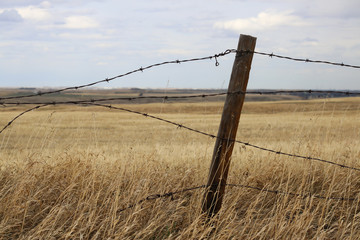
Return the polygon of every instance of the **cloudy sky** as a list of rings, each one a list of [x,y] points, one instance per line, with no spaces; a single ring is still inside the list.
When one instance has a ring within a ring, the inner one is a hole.
[[[0,87],[53,87],[74,86],[107,78],[155,63],[171,60],[208,56],[221,52],[229,48],[236,48],[240,33],[257,37],[256,50],[295,57],[342,62],[360,66],[360,0],[290,0],[286,1],[274,0],[150,0],[48,0],[0,0]],[[249,88],[304,89],[360,89],[360,70],[326,65],[295,62],[255,55],[249,82]],[[97,86],[101,87],[190,88],[226,88],[229,80],[234,54],[219,59],[220,66],[216,67],[214,60],[159,67]]]

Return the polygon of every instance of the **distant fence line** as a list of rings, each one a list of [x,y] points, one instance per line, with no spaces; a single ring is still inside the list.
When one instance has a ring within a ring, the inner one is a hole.
[[[220,138],[216,136],[169,120],[145,113],[111,105],[99,104],[98,102],[121,100],[152,99],[181,99],[218,96],[232,94],[244,94],[246,93],[241,91],[235,92],[228,92],[208,94],[204,94],[180,96],[149,96],[127,97],[105,98],[73,101],[33,102],[7,102],[7,100],[21,99],[73,90],[77,90],[83,88],[93,86],[100,83],[107,82],[138,72],[142,72],[145,70],[155,67],[168,64],[178,64],[187,62],[200,61],[208,59],[215,59],[215,66],[219,66],[218,58],[232,53],[243,54],[256,54],[296,61],[327,64],[345,67],[360,68],[359,66],[333,62],[296,58],[278,55],[271,53],[266,53],[254,51],[238,51],[233,49],[229,49],[221,53],[215,54],[211,56],[181,60],[169,61],[154,64],[112,77],[82,85],[44,92],[40,92],[29,95],[13,96],[0,98],[0,104],[4,106],[9,105],[38,105],[20,113],[10,121],[0,130],[0,134],[16,120],[28,112],[51,105],[67,104],[84,105],[89,105],[124,111],[140,115],[171,124],[184,129],[213,138]],[[360,168],[352,167],[327,160],[309,156],[305,156],[278,151],[234,139],[220,139],[242,144],[256,149],[290,157],[299,158],[313,161],[317,161],[352,170],[360,171]],[[312,197],[322,199],[345,201],[353,201],[358,198],[327,197],[318,195],[294,193],[250,186],[238,184],[225,184],[228,186],[245,188],[277,194],[282,194],[305,198]],[[353,96],[360,95],[359,91],[343,91],[309,90],[280,90],[278,91],[247,91],[246,94],[256,94],[262,95],[269,94],[294,93],[307,93],[336,94],[352,95]],[[120,212],[133,207],[136,205],[148,200],[152,200],[165,197],[173,197],[173,195],[202,188],[209,187],[205,185],[201,185],[176,191],[160,194],[151,195],[119,211]]]

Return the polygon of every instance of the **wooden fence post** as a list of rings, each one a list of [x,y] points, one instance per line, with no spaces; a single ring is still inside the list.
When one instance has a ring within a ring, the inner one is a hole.
[[[230,158],[234,147],[234,141],[229,140],[235,140],[241,112],[244,101],[253,55],[252,51],[254,51],[256,42],[256,38],[246,35],[240,35],[237,51],[250,51],[250,53],[242,52],[237,52],[234,62],[228,89],[228,93],[241,91],[244,93],[234,94],[228,94],[225,101],[224,107],[216,141],[209,173],[206,190],[202,204],[202,211],[207,214],[208,217],[212,217],[220,210],[225,189],[230,162]]]

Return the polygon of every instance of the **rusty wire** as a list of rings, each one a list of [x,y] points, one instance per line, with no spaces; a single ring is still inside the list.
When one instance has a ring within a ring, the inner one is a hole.
[[[321,94],[340,94],[348,96],[353,96],[360,95],[360,91],[346,91],[324,90],[313,90],[278,90],[252,91],[252,90],[244,92],[244,91],[225,92],[206,94],[198,94],[175,96],[147,96],[125,97],[119,97],[105,98],[82,100],[59,101],[23,102],[0,102],[0,105],[6,106],[7,105],[39,105],[44,104],[48,105],[65,104],[78,104],[90,102],[95,102],[118,101],[131,101],[143,99],[159,99],[163,100],[180,99],[203,98],[221,96],[229,95],[234,94],[261,95],[273,95],[278,94],[305,93],[312,94],[316,93]]]
[[[234,142],[260,150],[270,152],[278,155],[282,155],[290,157],[299,158],[307,160],[312,160],[334,165],[340,167],[353,170],[360,171],[360,168],[353,167],[327,160],[309,156],[303,156],[301,155],[288,153],[267,148],[246,142],[234,139],[230,139],[222,138],[216,136],[181,124],[162,118],[149,114],[121,107],[117,107],[110,105],[100,104],[93,102],[89,102],[85,103],[83,102],[79,103],[75,102],[69,102],[72,104],[79,105],[77,104],[86,105],[90,105],[108,108],[111,109],[119,110],[140,115],[170,124],[199,134],[229,142]],[[21,113],[11,120],[0,132],[0,134],[8,127],[18,118],[24,114],[33,110],[41,108],[51,104],[45,104],[43,105],[39,105],[25,111]],[[51,105],[55,105],[54,103]]]
[[[360,95],[360,91],[352,90],[354,91],[348,91],[330,90],[314,90],[308,89],[310,90],[279,90],[257,91],[253,91],[251,90],[246,92],[246,94],[255,94],[262,95],[271,94],[294,93],[307,93],[311,94],[315,93],[324,94],[334,94],[353,95]]]
[[[285,195],[302,198],[302,199],[311,198],[319,199],[324,200],[347,201],[354,201],[359,199],[356,197],[350,198],[331,196],[325,196],[309,193],[303,193],[305,194],[298,193],[288,192],[280,190],[275,190],[258,187],[250,186],[251,185],[235,184],[226,184],[226,186],[233,187],[241,188],[245,188],[258,191],[261,192],[271,193],[276,195],[280,194],[281,195]],[[170,197],[172,201],[173,199],[174,201],[174,195],[186,192],[193,191],[198,189],[210,187],[206,185],[199,185],[201,186],[197,186],[169,192],[149,195],[145,198],[142,199],[135,203],[131,204],[126,207],[122,208],[117,211],[117,213],[119,213],[132,208],[146,201],[155,200],[161,198],[165,198]]]
[[[290,157],[299,158],[307,160],[317,161],[337,166],[343,168],[360,171],[360,168],[353,167],[327,160],[319,158],[314,157],[288,153],[267,148],[246,142],[234,139],[221,138],[212,134],[207,133],[200,130],[189,127],[169,120],[162,118],[149,114],[133,110],[121,107],[117,107],[110,105],[100,104],[93,102],[88,102],[84,103],[84,102],[79,103],[75,102],[69,102],[70,104],[81,105],[90,105],[108,108],[111,109],[119,110],[127,112],[144,116],[173,125],[179,128],[181,128],[203,135],[213,138],[219,139],[223,141],[240,143],[242,145],[251,147],[256,149],[273,153],[278,155],[282,155]],[[33,110],[41,108],[51,104],[45,104],[43,105],[39,105],[25,111],[21,113],[11,120],[0,132],[0,134],[8,127],[18,118],[24,114]],[[52,105],[57,105],[53,103]]]
[[[238,94],[245,94],[240,91],[232,93],[225,92],[221,93],[184,96],[143,96],[127,98],[123,97],[74,101],[30,103],[26,103],[0,102],[0,104],[17,104],[42,104],[26,110],[19,114],[10,121],[0,130],[0,134],[13,123],[16,119],[29,112],[49,105],[64,104],[82,104],[91,105],[124,111],[140,115],[171,124],[184,129],[213,138],[217,138],[231,142],[235,142],[264,151],[280,155],[284,155],[289,157],[300,158],[308,160],[318,161],[353,170],[360,171],[360,169],[353,167],[318,158],[287,153],[266,148],[245,142],[233,139],[224,139],[208,133],[176,123],[172,121],[141,112],[109,105],[99,104],[95,102],[118,100],[127,100],[156,98],[167,99],[173,99],[217,96],[237,93]],[[39,92],[35,94],[19,96],[5,97],[0,98],[0,101],[14,99],[18,99],[63,92],[69,90],[76,90],[87,87],[93,86],[100,83],[113,81],[115,79],[127,76],[134,73],[139,72],[155,67],[168,64],[178,64],[188,62],[205,60],[215,58],[215,66],[219,65],[217,58],[233,53],[246,53],[262,55],[301,62],[314,63],[318,63],[355,68],[360,68],[360,66],[346,64],[327,61],[315,60],[296,58],[269,53],[254,51],[240,51],[233,49],[229,49],[221,53],[206,57],[196,58],[181,60],[169,61],[153,64],[146,67],[141,67],[135,70],[109,78],[82,85],[45,92]],[[246,188],[263,192],[267,192],[275,194],[281,194],[304,198],[311,197],[319,199],[346,201],[353,201],[358,198],[329,197],[311,194],[312,193],[304,194],[287,192],[278,190],[274,190],[239,184],[228,184],[226,186]],[[173,195],[207,187],[206,185],[202,185],[176,191],[159,194],[149,195],[148,197],[117,211],[121,212],[134,207],[143,202],[160,198],[169,197],[173,199]],[[250,91],[246,94],[261,94],[298,93],[331,93],[351,95],[358,95],[358,92],[342,91],[301,90],[281,90],[279,91]]]
[[[164,122],[177,126],[179,128],[187,129],[187,130],[200,134],[213,138],[215,138],[219,139],[223,141],[234,142],[239,143],[243,145],[258,149],[260,150],[269,152],[274,153],[278,155],[282,155],[290,157],[299,158],[307,160],[312,160],[334,165],[340,167],[358,171],[360,171],[360,168],[353,167],[323,159],[318,158],[309,156],[305,156],[294,154],[284,152],[271,149],[270,149],[246,142],[234,139],[230,139],[222,138],[216,136],[199,130],[165,119],[145,113],[141,112],[120,107],[116,107],[109,105],[100,104],[94,103],[88,103],[86,104],[97,106],[124,111],[140,115]]]
[[[169,64],[177,64],[196,61],[200,61],[210,59],[215,59],[215,66],[219,66],[218,58],[227,55],[231,53],[244,54],[255,54],[268,56],[272,58],[273,57],[290,60],[303,62],[314,63],[320,63],[334,65],[338,66],[356,68],[360,68],[360,66],[333,62],[329,61],[317,60],[313,60],[306,58],[297,58],[279,55],[275,54],[256,51],[228,49],[223,52],[209,56],[205,57],[194,58],[188,59],[168,61],[157,63],[136,69],[123,74],[118,75],[110,78],[107,78],[97,81],[82,85],[64,88],[51,91],[43,92],[39,92],[34,94],[17,96],[3,97],[0,98],[0,101],[14,99],[28,98],[30,97],[41,96],[49,94],[58,93],[65,91],[71,90],[75,90],[96,85],[100,83],[109,82],[119,78],[127,76],[137,72],[143,72],[143,71],[151,68]]]
[[[170,197],[173,199],[173,196],[176,194],[182,193],[195,190],[198,189],[207,187],[205,186],[207,185],[203,185],[199,186],[193,187],[183,189],[181,190],[169,192],[161,194],[154,194],[147,196],[147,197],[140,200],[136,203],[130,205],[117,211],[119,213],[131,208],[135,207],[137,205],[142,203],[143,202],[151,200],[155,200],[159,198]]]
[[[163,100],[178,99],[202,98],[220,96],[222,96],[230,94],[244,94],[244,92],[242,91],[237,91],[233,92],[224,92],[208,94],[183,95],[181,96],[147,96],[125,97],[119,97],[105,98],[93,99],[83,100],[63,101],[59,101],[37,102],[0,102],[0,105],[35,105],[46,104],[50,105],[61,104],[78,104],[92,102],[96,102],[117,101],[130,101],[142,99],[159,99]],[[360,91],[359,94],[360,96]]]
[[[262,192],[266,192],[270,193],[275,194],[287,195],[295,197],[300,197],[304,199],[313,197],[313,198],[326,200],[349,201],[354,201],[358,198],[349,198],[329,196],[323,196],[315,194],[307,193],[305,194],[288,192],[280,190],[275,190],[240,184],[226,184],[226,186],[233,187],[246,188]],[[168,192],[167,193],[155,194],[150,195],[142,199],[137,202],[132,204],[117,211],[119,213],[132,208],[146,201],[155,200],[160,198],[171,197],[173,200],[174,195],[199,189],[208,187],[206,184],[198,186],[187,188],[180,190]],[[212,138],[219,138],[214,135],[203,132],[168,120],[157,117],[144,113],[123,108],[115,107],[108,105],[104,105],[93,103],[88,103],[88,105],[93,105],[98,106],[125,111],[132,113],[138,114],[175,125],[180,128],[184,128],[191,131],[208,136]],[[339,164],[325,160],[310,157],[306,157],[280,152],[273,150],[260,147],[252,144],[246,143],[236,140],[221,139],[229,141],[236,142],[260,149],[266,151],[272,152],[278,154],[284,154],[289,156],[305,158],[311,160],[316,160],[321,161],[326,163],[330,163],[341,167],[350,169],[360,171],[360,169]],[[26,113],[30,112],[30,111],[44,107],[49,105],[38,105],[23,112],[18,115],[7,124],[0,132],[0,133],[14,122],[18,118]]]
[[[47,104],[42,104],[44,105],[39,105],[26,110],[22,112],[15,117],[10,121],[0,130],[0,134],[7,128],[16,120],[23,115],[27,113],[36,109],[38,109],[49,105]]]
[[[272,58],[274,57],[282,59],[290,60],[299,62],[314,63],[318,63],[332,65],[346,67],[359,69],[360,67],[359,65],[355,65],[345,64],[343,62],[339,63],[340,62],[335,62],[323,60],[312,60],[308,58],[298,58],[280,55],[279,55],[272,53],[268,53],[256,51],[239,51],[235,49],[231,49],[230,51],[232,52],[239,53],[244,53],[244,52],[256,54],[261,55],[268,56]]]
[[[157,63],[136,69],[123,74],[118,75],[110,78],[106,78],[102,80],[97,81],[82,85],[64,88],[51,91],[43,92],[39,92],[34,94],[17,96],[4,97],[0,98],[0,101],[14,99],[28,98],[30,97],[41,96],[49,94],[58,93],[65,91],[72,90],[77,90],[83,88],[92,86],[97,85],[97,84],[106,82],[108,83],[118,78],[120,78],[133,74],[137,72],[142,72],[145,70],[156,67],[169,64],[177,64],[189,62],[200,61],[211,59],[215,58],[215,65],[217,66],[219,65],[218,58],[229,54],[233,52],[229,49],[225,51],[220,53],[205,57],[194,58],[188,59],[179,60],[167,61],[159,63]]]

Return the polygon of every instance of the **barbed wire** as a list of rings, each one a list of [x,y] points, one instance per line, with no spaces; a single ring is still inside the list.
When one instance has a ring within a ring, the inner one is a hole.
[[[272,53],[268,53],[256,51],[242,50],[241,51],[234,49],[228,49],[223,52],[209,56],[205,57],[194,58],[188,59],[168,61],[157,63],[136,69],[123,74],[118,75],[110,78],[107,78],[97,81],[82,85],[64,88],[51,91],[34,93],[35,94],[17,96],[3,97],[0,98],[0,101],[14,99],[28,98],[30,97],[41,96],[49,94],[59,93],[65,91],[71,90],[75,90],[96,85],[100,83],[109,82],[114,80],[118,78],[124,77],[138,72],[143,72],[143,71],[151,68],[169,64],[177,64],[196,61],[201,61],[215,58],[215,66],[219,66],[218,58],[227,55],[231,53],[235,53],[240,55],[243,54],[256,54],[268,56],[272,58],[273,57],[290,60],[303,62],[314,63],[320,63],[333,65],[347,67],[356,68],[360,68],[360,66],[341,63],[331,62],[332,61],[314,60],[301,58],[297,58],[279,55]]]
[[[119,110],[127,112],[144,116],[173,125],[177,126],[178,128],[182,128],[202,135],[207,136],[214,139],[214,138],[219,139],[223,141],[234,142],[260,150],[270,152],[278,155],[282,155],[290,157],[299,158],[309,160],[317,161],[337,166],[343,168],[349,169],[357,171],[360,171],[360,168],[353,167],[327,160],[319,158],[308,156],[303,156],[301,155],[288,153],[267,148],[246,142],[234,139],[221,138],[216,136],[212,134],[207,133],[200,130],[189,127],[169,120],[149,114],[121,107],[117,107],[110,105],[100,104],[92,102],[83,103],[71,102],[72,104],[79,105],[90,105],[102,107],[106,108],[111,109]],[[33,110],[41,108],[51,104],[45,104],[43,105],[39,105],[25,111],[21,113],[11,120],[0,132],[0,134],[8,127],[17,119],[24,114]]]
[[[244,91],[225,92],[205,94],[198,94],[175,96],[168,95],[162,96],[146,96],[124,97],[101,98],[97,99],[78,100],[62,101],[57,101],[35,102],[0,102],[0,105],[37,105],[44,104],[48,105],[63,104],[77,104],[91,102],[96,102],[117,101],[115,100],[122,101],[130,101],[142,99],[159,99],[163,100],[180,99],[203,98],[221,96],[235,94],[260,95],[290,94],[305,93],[312,94],[316,93],[321,94],[340,94],[349,96],[350,95],[355,96],[360,95],[360,91],[348,91],[326,90],[313,90],[277,90],[251,91],[242,92]]]
[[[216,136],[212,134],[207,133],[200,130],[189,127],[169,120],[149,114],[121,107],[114,107],[116,106],[102,104],[91,102],[84,103],[84,102],[79,103],[75,102],[69,102],[76,105],[90,105],[102,107],[106,108],[111,109],[119,110],[127,112],[144,116],[173,125],[178,126],[176,127],[181,128],[215,139],[213,138],[219,139],[223,141],[234,142],[260,150],[270,152],[278,155],[282,155],[290,157],[299,158],[309,160],[317,161],[337,166],[343,168],[360,171],[360,168],[353,167],[327,160],[319,158],[308,156],[303,156],[301,155],[288,153],[267,148],[246,142],[234,139],[221,138]],[[0,134],[8,127],[17,119],[24,114],[33,110],[41,108],[51,104],[45,104],[43,105],[39,105],[25,111],[21,113],[11,120],[0,132]]]
[[[36,109],[38,109],[49,105],[47,104],[42,104],[44,105],[39,105],[32,108],[26,110],[22,112],[16,116],[10,121],[0,130],[0,134],[7,128],[17,119],[23,115],[27,113]]]
[[[360,95],[360,90],[345,91],[335,90],[314,90],[308,89],[310,90],[273,90],[257,91],[253,91],[251,90],[246,92],[246,94],[256,94],[260,95],[273,94],[292,93],[307,93],[311,94],[315,93],[324,94],[334,94],[353,95]]]
[[[245,51],[246,52],[255,54],[268,56],[272,58],[273,57],[284,59],[301,62],[314,63],[318,63],[331,65],[340,66],[344,67],[355,68],[359,69],[360,67],[359,65],[353,65],[335,62],[323,60],[313,60],[306,58],[296,58],[287,56],[279,55],[272,53],[268,53],[256,51]],[[240,52],[232,48],[231,52]],[[241,51],[241,52],[245,52],[243,51]]]
[[[308,160],[320,161],[321,162],[331,164],[336,166],[353,170],[360,171],[360,168],[356,168],[354,167],[348,166],[327,160],[313,157],[309,156],[305,156],[294,154],[284,152],[266,148],[246,142],[240,141],[241,140],[231,139],[221,138],[214,135],[192,128],[186,126],[172,121],[155,116],[145,113],[124,108],[120,107],[116,107],[109,105],[100,104],[94,103],[87,103],[90,105],[98,106],[113,109],[119,110],[136,114],[140,115],[154,119],[174,125],[180,128],[186,129],[193,132],[207,136],[212,138],[216,138],[225,141],[234,142],[239,143],[243,145],[258,149],[260,150],[269,152],[274,153],[278,155],[282,155],[290,157],[300,158]]]
[[[274,194],[279,194],[292,196],[296,197],[307,198],[312,197],[318,199],[330,200],[347,201],[354,201],[358,198],[350,198],[329,196],[325,196],[314,194],[309,193],[305,194],[299,193],[288,192],[280,190],[275,190],[240,184],[226,184],[226,186],[235,187],[246,188],[262,192],[266,192]],[[173,199],[174,195],[202,188],[208,187],[206,184],[198,186],[187,188],[181,190],[175,191],[159,194],[153,194],[146,197],[142,199],[136,203],[130,205],[117,211],[119,213],[132,208],[139,204],[146,201],[158,199],[159,198],[170,197]],[[144,113],[123,108],[115,107],[108,105],[102,105],[94,103],[88,103],[88,105],[93,105],[98,106],[125,111],[132,113],[140,114],[144,116],[148,117],[162,121],[178,126],[180,128],[184,128],[189,130],[195,132],[214,138],[219,138],[214,135],[209,134],[171,121],[157,117]],[[0,133],[6,128],[12,124],[15,120],[24,114],[39,108],[44,107],[49,105],[40,105],[29,109],[23,112],[18,115],[7,124],[0,132]],[[291,155],[285,153],[277,152],[274,150],[264,148],[247,143],[236,140],[221,139],[241,143],[250,146],[258,148],[262,150],[273,152],[273,153]],[[325,160],[308,157],[303,157],[303,158],[315,160],[320,160],[324,162],[334,164],[338,166],[355,170],[360,170],[356,168],[350,167],[332,162]],[[303,156],[290,155],[296,157],[301,157]]]
[[[289,192],[278,190],[274,190],[263,188],[246,185],[238,184],[226,184],[226,186],[233,187],[237,187],[246,188],[254,190],[258,190],[258,191],[271,193],[276,194],[288,195],[298,197],[304,198],[312,197],[318,199],[336,200],[343,201],[355,201],[357,198],[334,197],[335,196],[324,196],[316,194],[308,193],[302,194],[304,193],[297,193]]]
[[[174,125],[180,128],[186,129],[193,132],[207,136],[213,138],[217,138],[224,141],[234,142],[242,144],[246,146],[273,153],[280,155],[283,155],[291,157],[300,158],[308,160],[311,160],[318,161],[338,166],[339,167],[360,171],[360,168],[357,168],[348,166],[327,160],[322,159],[313,157],[287,153],[270,149],[238,140],[232,139],[221,138],[211,134],[192,128],[186,126],[172,121],[155,116],[145,113],[128,109],[120,107],[115,107],[110,105],[106,105],[94,103],[89,103],[87,104],[97,106],[124,111],[132,113],[137,114],[154,119]]]
[[[184,129],[213,138],[239,143],[257,149],[280,155],[284,155],[289,157],[300,158],[308,160],[318,161],[336,166],[353,170],[360,171],[360,169],[342,164],[319,158],[288,153],[267,148],[234,139],[230,139],[220,138],[214,135],[165,119],[145,113],[124,108],[95,103],[97,102],[119,100],[152,99],[178,99],[219,96],[230,94],[245,94],[245,92],[235,92],[231,93],[227,92],[220,93],[180,96],[149,96],[127,97],[106,98],[86,100],[54,102],[38,102],[32,103],[28,102],[22,103],[16,102],[2,102],[5,100],[19,99],[58,93],[70,90],[76,90],[96,85],[102,83],[110,81],[152,68],[168,64],[177,64],[196,61],[200,61],[208,59],[215,59],[215,66],[219,66],[218,58],[232,53],[243,54],[255,54],[301,62],[316,63],[326,64],[360,69],[360,66],[334,62],[328,61],[297,58],[262,52],[254,51],[240,51],[233,49],[228,49],[226,51],[206,57],[194,58],[181,60],[167,61],[150,65],[112,77],[82,85],[70,87],[44,92],[40,92],[28,95],[4,97],[0,97],[0,104],[4,105],[37,104],[41,104],[24,111],[19,114],[10,121],[0,130],[0,134],[22,115],[32,111],[46,106],[60,104],[74,104],[91,105],[124,111],[140,115],[171,124]],[[315,195],[310,193],[306,194],[294,193],[278,190],[274,190],[246,185],[236,184],[225,184],[228,186],[246,188],[259,191],[305,198],[310,197],[321,199],[344,201],[353,201],[358,198],[350,198]],[[248,91],[247,94],[257,94],[261,95],[266,94],[293,93],[318,93],[354,95],[359,95],[359,92],[343,91],[303,90],[279,90],[277,91]],[[151,195],[125,208],[118,210],[118,213],[134,207],[142,202],[167,197],[173,198],[173,195],[208,187],[205,185],[201,185],[176,191]]]
[[[147,196],[147,197],[140,200],[136,203],[130,205],[117,211],[119,213],[131,208],[135,207],[137,205],[142,203],[143,202],[151,200],[155,200],[159,198],[170,197],[173,199],[173,196],[176,194],[182,193],[195,190],[198,189],[207,187],[205,186],[207,185],[202,185],[200,186],[192,187],[172,192],[168,192],[163,194],[154,194]]]
[[[303,194],[299,193],[295,193],[278,190],[275,190],[257,187],[252,186],[248,185],[236,184],[225,184],[225,185],[230,187],[245,188],[262,192],[266,192],[268,193],[286,195],[296,197],[300,197],[304,199],[313,197],[313,198],[325,200],[349,201],[354,201],[358,199],[359,198],[347,198],[343,197],[325,196],[309,193]],[[155,200],[161,198],[165,198],[170,197],[172,201],[173,199],[174,201],[174,195],[187,192],[192,191],[203,188],[207,188],[209,186],[205,185],[202,185],[198,186],[187,188],[181,190],[168,192],[166,193],[158,194],[154,194],[150,195],[145,198],[142,199],[135,203],[128,205],[128,206],[118,210],[117,213],[119,213],[132,208],[146,201]]]
[[[59,101],[37,102],[0,102],[0,105],[33,105],[46,104],[50,105],[59,104],[78,104],[92,102],[96,102],[113,101],[118,100],[131,101],[141,99],[159,99],[163,100],[176,99],[202,98],[219,96],[223,96],[229,94],[242,94],[245,92],[241,91],[237,91],[235,92],[226,92],[207,94],[186,95],[178,96],[147,96],[125,97],[121,97],[105,98],[93,99],[83,100],[63,101]],[[360,91],[359,94],[360,96]]]
[[[157,63],[136,69],[123,74],[97,81],[82,85],[64,88],[51,91],[34,93],[35,94],[16,96],[4,97],[0,98],[0,101],[14,99],[28,98],[30,97],[41,96],[49,94],[59,93],[65,91],[71,90],[75,90],[96,85],[100,83],[109,82],[114,80],[120,78],[133,74],[137,72],[142,72],[145,70],[156,67],[169,64],[177,64],[190,62],[208,60],[215,59],[215,65],[217,66],[219,65],[218,58],[232,53],[233,52],[229,49],[225,51],[220,53],[205,57],[194,58],[188,59],[179,60],[167,61],[159,63]]]

